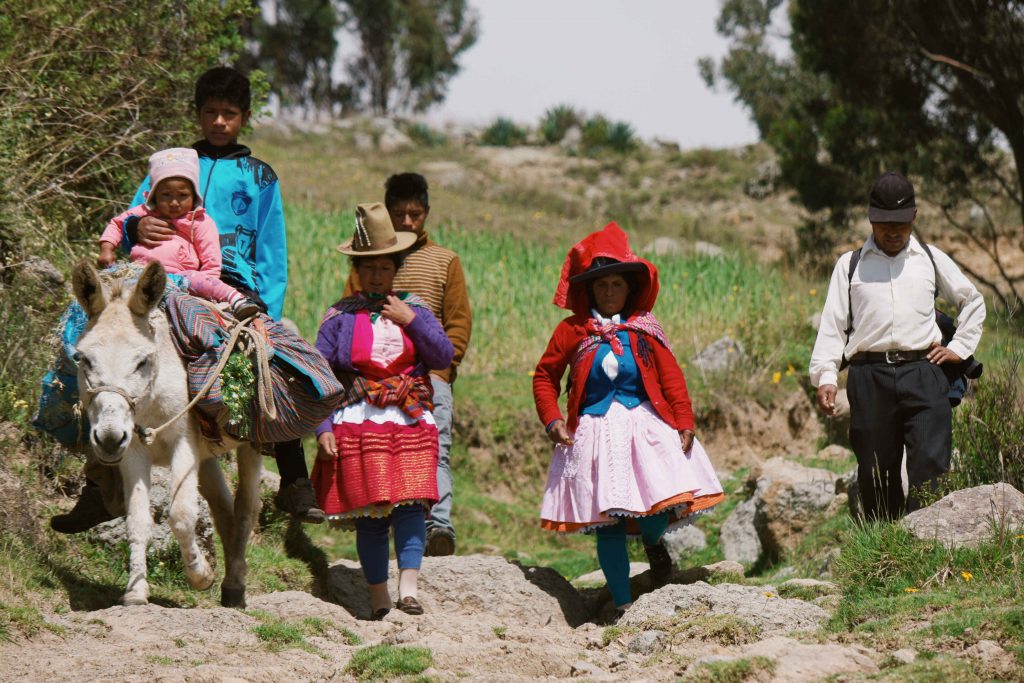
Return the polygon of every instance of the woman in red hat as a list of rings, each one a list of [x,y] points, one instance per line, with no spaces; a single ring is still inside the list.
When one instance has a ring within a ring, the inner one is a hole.
[[[657,268],[631,252],[626,234],[613,222],[576,244],[567,256],[553,303],[574,313],[558,324],[535,371],[533,390],[537,410],[551,440],[556,444],[541,509],[542,528],[565,533],[596,533],[598,558],[617,609],[623,612],[632,603],[626,536],[642,536],[655,580],[661,584],[670,576],[673,564],[661,539],[667,530],[691,521],[695,513],[710,509],[725,497],[706,452],[694,437],[694,419],[684,377],[659,322],[651,312],[658,294]],[[567,420],[559,409],[560,382],[569,366]]]

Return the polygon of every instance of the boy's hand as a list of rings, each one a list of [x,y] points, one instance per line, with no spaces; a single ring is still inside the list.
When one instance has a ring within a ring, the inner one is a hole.
[[[105,268],[113,264],[116,260],[115,246],[108,242],[100,242],[100,252],[97,261],[98,268]]]
[[[547,433],[548,438],[555,444],[564,445],[570,445],[574,444],[574,440],[568,431],[564,420],[559,419],[553,423]]]
[[[693,445],[695,434],[692,430],[685,429],[679,431],[683,451],[688,454],[690,452]]]
[[[337,454],[337,447],[335,435],[331,432],[325,432],[317,438],[318,445],[317,452],[317,459],[324,461],[330,461],[336,458]]]
[[[836,405],[837,385],[821,385],[817,391],[817,401],[819,410],[827,415],[834,415],[836,411]]]
[[[168,240],[176,233],[170,223],[162,219],[151,216],[144,216],[139,222],[137,227],[138,237],[138,243],[147,247],[156,247],[160,242]]]
[[[415,317],[415,312],[404,301],[393,295],[388,295],[385,303],[381,310],[381,314],[386,318],[399,325],[404,327],[413,321]]]

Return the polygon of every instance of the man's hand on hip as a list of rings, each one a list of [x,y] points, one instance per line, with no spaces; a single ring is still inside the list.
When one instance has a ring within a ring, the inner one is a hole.
[[[926,356],[927,360],[932,363],[937,365],[941,365],[947,362],[954,363],[962,362],[962,358],[948,348],[936,343],[931,348]]]

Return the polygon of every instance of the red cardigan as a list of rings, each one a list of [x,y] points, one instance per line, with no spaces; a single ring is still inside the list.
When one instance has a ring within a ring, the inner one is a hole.
[[[654,409],[663,420],[676,430],[694,430],[694,416],[683,373],[672,353],[654,338],[629,330],[630,344],[641,376],[644,388]],[[564,419],[558,404],[561,379],[579,343],[589,335],[584,327],[589,317],[577,314],[564,319],[556,328],[536,368],[533,380],[533,394],[538,415],[545,426],[558,419]],[[579,409],[584,390],[596,353],[591,353],[575,368],[569,393],[567,409],[569,414],[567,425],[570,432],[574,432],[578,423]],[[652,352],[646,361],[638,352],[640,335]]]

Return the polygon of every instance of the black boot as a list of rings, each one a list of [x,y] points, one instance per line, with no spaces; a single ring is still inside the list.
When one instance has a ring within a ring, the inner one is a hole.
[[[53,530],[65,534],[73,534],[80,533],[115,518],[105,507],[99,486],[87,482],[82,491],[78,500],[73,508],[68,512],[51,518],[50,525]]]
[[[655,584],[660,585],[665,584],[671,576],[674,566],[671,558],[666,547],[662,541],[652,546],[645,546],[645,550],[650,564],[650,575]]]
[[[274,500],[276,508],[303,522],[320,524],[325,521],[326,517],[324,511],[317,507],[316,496],[309,478],[300,478],[285,486],[282,486]]]

